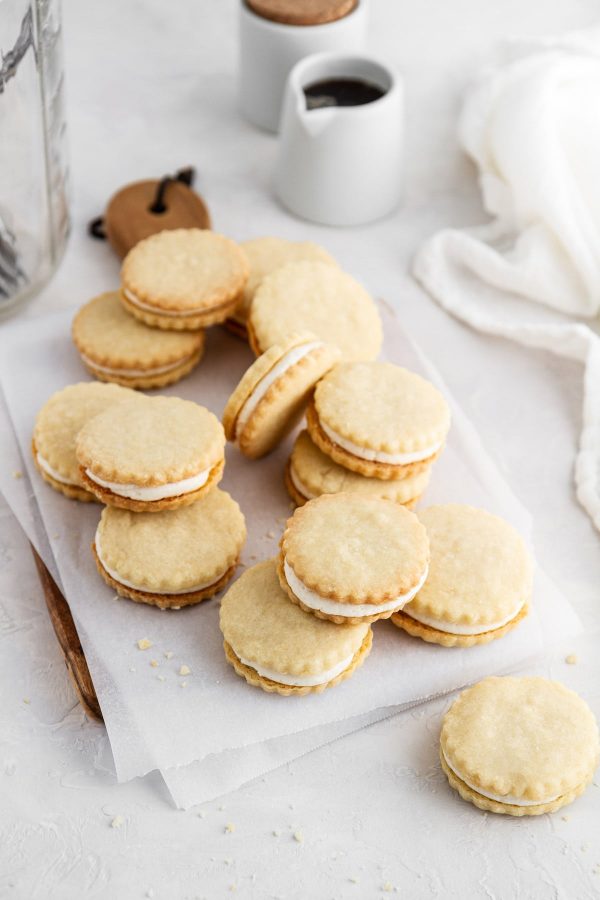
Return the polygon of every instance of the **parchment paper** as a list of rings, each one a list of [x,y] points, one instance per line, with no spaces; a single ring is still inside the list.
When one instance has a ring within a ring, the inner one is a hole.
[[[580,624],[568,603],[538,569],[533,612],[512,634],[488,646],[463,650],[440,648],[409,638],[386,622],[377,623],[372,654],[351,680],[324,694],[290,700],[251,689],[225,664],[218,622],[218,599],[178,612],[164,612],[117,599],[98,576],[89,550],[99,515],[99,507],[70,502],[44,484],[30,461],[29,445],[36,412],[55,389],[88,378],[69,339],[70,311],[5,327],[0,338],[0,381],[57,569],[79,631],[110,738],[118,778],[123,781],[158,767],[180,806],[212,797],[338,736],[405,706],[449,691],[491,673],[510,669],[540,654],[551,643],[576,633]],[[518,503],[483,450],[474,431],[445,391],[453,409],[453,424],[446,451],[436,465],[424,503],[458,501],[483,506],[507,518],[526,536],[529,531],[529,514]],[[247,518],[249,537],[242,559],[246,566],[273,555],[290,505],[281,477],[292,439],[263,461],[250,462],[229,446],[223,486],[238,500]],[[245,345],[220,329],[210,329],[204,362],[187,380],[164,391],[203,403],[220,416],[227,397],[253,358]],[[438,379],[404,335],[393,315],[383,307],[387,359]],[[16,496],[9,469],[3,461],[0,489]],[[154,643],[150,651],[138,651],[136,641],[145,636]],[[182,678],[177,673],[182,663],[190,667],[193,675]]]

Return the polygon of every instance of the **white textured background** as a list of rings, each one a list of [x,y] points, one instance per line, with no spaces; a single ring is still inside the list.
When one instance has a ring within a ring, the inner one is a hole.
[[[600,620],[600,540],[572,498],[571,461],[579,426],[579,371],[574,365],[474,334],[445,316],[406,276],[407,265],[420,240],[443,224],[472,224],[483,219],[472,169],[458,152],[453,127],[462,89],[502,36],[553,33],[590,24],[599,10],[594,0],[419,0],[373,0],[371,48],[405,71],[408,97],[406,202],[400,213],[370,228],[339,231],[312,227],[288,217],[268,194],[275,141],[242,123],[235,109],[235,3],[231,0],[103,0],[64,0],[70,140],[74,190],[74,234],[61,271],[41,297],[20,314],[33,319],[43,311],[79,303],[117,283],[118,265],[108,248],[85,237],[85,222],[101,211],[109,194],[128,180],[159,175],[190,163],[199,169],[199,188],[209,201],[216,229],[240,238],[270,233],[322,241],[351,272],[399,308],[405,325],[420,342],[474,422],[501,471],[534,515],[536,548],[541,563],[569,596],[585,623],[586,634],[537,669],[579,689],[600,716],[600,660],[597,650]],[[248,898],[369,898],[394,893],[409,898],[565,898],[579,900],[600,895],[600,789],[595,785],[573,806],[549,818],[514,820],[486,815],[458,800],[449,790],[436,762],[439,720],[447,701],[432,703],[325,748],[206,807],[183,813],[172,810],[158,777],[116,786],[104,729],[87,721],[78,707],[49,624],[28,549],[8,511],[0,509],[0,897],[75,900],[91,897],[221,898],[231,891]],[[567,652],[578,654],[575,667],[563,663]],[[125,819],[120,829],[109,827],[115,814]]]

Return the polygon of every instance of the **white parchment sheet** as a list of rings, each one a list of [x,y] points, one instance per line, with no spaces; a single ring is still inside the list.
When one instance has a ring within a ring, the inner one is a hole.
[[[436,647],[406,636],[388,622],[375,623],[372,654],[351,679],[332,690],[302,698],[281,698],[249,687],[225,662],[218,622],[218,598],[175,613],[119,600],[97,575],[90,548],[101,508],[67,500],[43,483],[29,458],[34,415],[52,393],[68,384],[89,379],[69,338],[71,312],[61,313],[4,327],[0,339],[0,379],[7,407],[63,587],[78,628],[108,730],[119,781],[160,768],[178,805],[184,806],[215,796],[326,742],[408,705],[451,690],[494,672],[505,671],[539,655],[549,645],[578,631],[580,623],[567,601],[538,569],[532,614],[510,635],[490,645],[461,650]],[[454,415],[447,448],[435,467],[431,484],[421,505],[451,501],[480,505],[507,518],[527,536],[529,515],[516,500],[481,447],[475,432],[445,391]],[[246,461],[234,447],[228,447],[225,475],[221,486],[233,495],[246,515],[249,537],[241,558],[247,567],[274,554],[290,506],[281,475],[292,442],[291,438],[272,455],[261,461]],[[188,379],[163,391],[202,403],[220,415],[229,394],[252,359],[249,348],[220,328],[210,329],[204,361]],[[385,357],[436,379],[435,373],[408,341],[393,314],[382,306],[386,336]],[[1,488],[14,509],[19,505],[12,477],[6,428],[3,422]],[[154,643],[151,649],[139,652],[136,642],[145,637]],[[39,526],[30,510],[27,533]],[[184,678],[177,674],[183,663],[193,672]]]

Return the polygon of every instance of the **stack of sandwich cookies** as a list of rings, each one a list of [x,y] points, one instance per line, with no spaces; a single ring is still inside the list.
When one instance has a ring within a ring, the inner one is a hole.
[[[592,779],[599,757],[598,728],[593,714],[582,698],[559,683],[538,677],[489,677],[461,693],[444,717],[440,741],[441,764],[451,786],[464,799],[483,810],[516,816],[537,815],[552,812],[571,802],[583,792]]]
[[[83,484],[105,504],[140,512],[153,512],[192,504],[218,483],[223,474],[225,438],[221,424],[211,412],[195,403],[172,397],[136,395],[92,419],[78,434],[76,449]]]
[[[340,624],[373,622],[390,616],[410,601],[424,584],[428,572],[429,546],[425,529],[413,513],[393,501],[346,493],[321,496],[298,508],[289,520],[281,541],[278,568],[280,583],[292,602],[314,616]]]
[[[285,696],[318,693],[345,680],[363,663],[371,648],[372,632],[367,623],[341,626],[307,615],[297,606],[290,603],[278,580],[275,559],[261,563],[246,571],[227,592],[221,603],[220,622],[226,657],[237,673],[250,684]]]
[[[307,426],[312,439],[322,451],[340,465],[364,476],[391,480],[408,478],[427,470],[442,450],[450,426],[450,412],[445,399],[431,383],[416,374],[392,364],[371,362],[341,364],[325,376],[318,385],[307,411]]]
[[[465,647],[487,643],[508,633],[527,615],[532,592],[532,561],[522,538],[506,521],[483,510],[458,504],[449,504],[429,507],[417,515],[427,531],[431,552],[429,574],[426,583],[411,602],[392,616],[392,622],[413,636],[448,647],[454,646]]]
[[[181,332],[152,329],[127,313],[121,302],[119,292],[109,292],[96,297],[82,307],[73,320],[72,337],[87,370],[97,379],[137,389],[148,389],[160,387],[177,382],[191,371],[201,359],[204,346],[204,331]]]
[[[121,299],[128,312],[149,326],[169,330],[197,330],[224,321],[237,305],[248,276],[248,267],[244,256],[237,244],[225,237],[203,229],[179,229],[157,233],[139,242],[124,259],[121,275]]]
[[[335,342],[345,360],[373,360],[379,355],[382,342],[382,326],[376,305],[365,289],[349,275],[329,263],[305,261],[290,263],[277,269],[262,279],[254,295],[247,323],[249,344],[257,356],[265,352],[268,348],[285,340],[289,334],[309,330],[325,342]]]
[[[343,467],[322,452],[312,440],[305,429],[297,437],[285,470],[285,485],[292,500],[299,506],[303,505],[308,501],[324,494],[347,492],[369,497],[379,497],[392,500],[412,509],[430,482],[430,467],[410,477],[399,480],[385,480],[364,476]]]
[[[123,597],[162,608],[176,609],[201,602],[221,590],[233,576],[246,536],[245,521],[237,503],[225,492],[215,488],[195,503],[175,510],[155,513],[137,513],[114,507],[104,507],[92,548],[98,570],[110,587]]]
[[[226,327],[240,338],[247,339],[247,320],[254,295],[261,281],[275,269],[292,262],[305,261],[320,261],[333,265],[337,265],[334,259],[321,247],[310,241],[297,242],[273,237],[263,237],[241,242],[240,246],[246,257],[249,268],[249,276],[243,291],[241,301],[232,314],[225,322]]]
[[[45,481],[56,490],[69,498],[87,502],[96,501],[97,497],[85,487],[76,455],[76,439],[81,429],[95,416],[120,402],[134,396],[131,391],[121,387],[94,382],[71,385],[52,395],[37,415],[32,442],[32,454],[36,466]]]
[[[271,451],[297,422],[303,414],[311,392],[317,382],[338,360],[339,352],[334,345],[325,343],[310,333],[291,336],[281,343],[273,346],[258,358],[247,371],[229,399],[224,411],[223,420],[226,438],[237,443],[242,453],[250,458],[257,458]]]

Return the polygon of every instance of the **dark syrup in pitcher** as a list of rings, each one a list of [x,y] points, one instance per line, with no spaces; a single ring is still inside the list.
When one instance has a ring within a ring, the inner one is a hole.
[[[303,88],[306,99],[307,110],[334,106],[343,107],[359,106],[371,103],[381,98],[386,92],[377,85],[362,79],[348,78],[332,78],[315,82]]]

